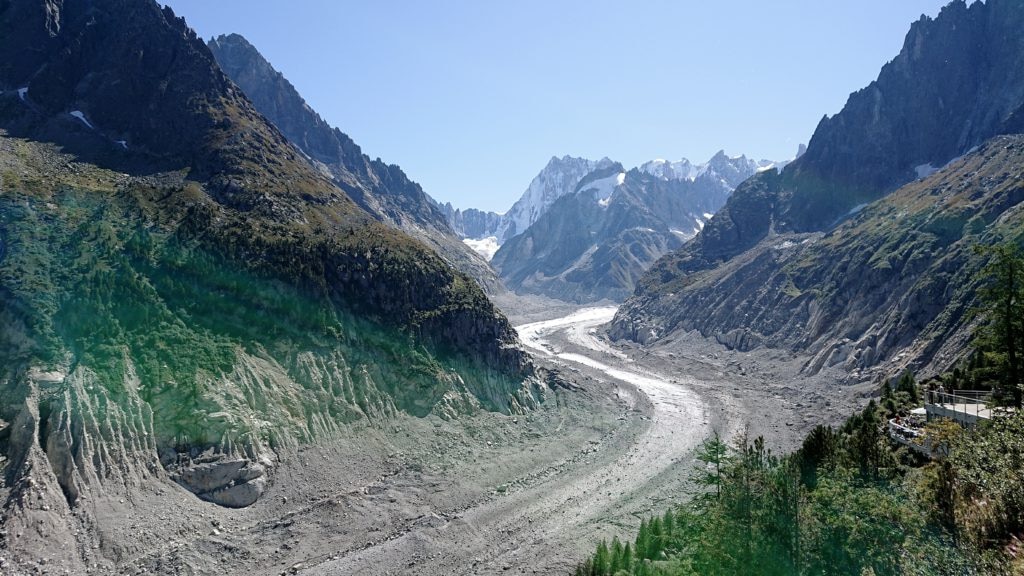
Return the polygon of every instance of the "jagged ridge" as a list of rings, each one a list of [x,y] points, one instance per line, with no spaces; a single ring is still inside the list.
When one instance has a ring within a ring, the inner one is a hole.
[[[231,34],[211,39],[208,45],[221,68],[244,92],[258,111],[264,115],[317,166],[364,209],[378,219],[403,231],[431,247],[455,266],[475,279],[490,293],[503,290],[500,281],[483,259],[460,241],[436,203],[396,165],[389,165],[379,159],[371,160],[351,138],[336,128],[332,128],[314,111],[310,108],[287,79],[279,72],[241,35]]]

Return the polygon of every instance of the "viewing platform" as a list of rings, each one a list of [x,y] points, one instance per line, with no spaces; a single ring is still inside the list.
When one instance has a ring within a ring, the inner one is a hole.
[[[981,421],[1012,413],[1013,408],[998,407],[993,404],[991,391],[981,391],[956,390],[950,392],[930,390],[925,393],[925,408],[927,421],[942,418],[953,420],[965,427],[974,427]]]
[[[1013,413],[1013,408],[994,406],[991,391],[955,390],[951,392],[936,390],[925,391],[924,406],[911,410],[907,416],[899,416],[888,421],[887,432],[891,440],[930,457],[934,454],[931,442],[926,438],[925,427],[928,422],[941,419],[951,420],[966,428],[974,428],[982,421],[988,420]]]

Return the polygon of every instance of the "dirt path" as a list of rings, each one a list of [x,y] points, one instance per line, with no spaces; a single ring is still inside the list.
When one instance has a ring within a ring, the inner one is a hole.
[[[594,334],[598,326],[610,320],[614,307],[583,309],[566,317],[528,324],[517,328],[524,343],[550,362],[593,379],[623,401],[622,427],[634,433],[609,434],[574,462],[523,479],[509,478],[509,484],[487,499],[468,508],[454,518],[433,518],[385,542],[332,558],[302,573],[312,574],[546,574],[570,572],[580,556],[590,550],[597,539],[631,530],[643,515],[662,512],[660,500],[676,496],[684,488],[694,448],[711,430],[710,405],[692,388],[697,379],[683,375],[666,376],[647,372]]]

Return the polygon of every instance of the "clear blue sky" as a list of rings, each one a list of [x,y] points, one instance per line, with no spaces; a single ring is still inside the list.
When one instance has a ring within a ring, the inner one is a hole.
[[[375,0],[371,1],[325,0],[164,0],[204,38],[235,31],[247,37],[328,122],[350,135],[368,154],[398,164],[434,198],[459,206],[506,211],[552,155],[608,156],[630,167],[654,158],[705,160],[718,150],[770,159],[791,158],[798,144],[808,140],[821,116],[839,111],[850,93],[875,79],[881,66],[897,54],[910,24],[922,14],[934,16],[948,0],[699,0],[503,0]]]

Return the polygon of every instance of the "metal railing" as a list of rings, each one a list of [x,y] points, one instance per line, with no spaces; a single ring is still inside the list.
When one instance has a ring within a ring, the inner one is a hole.
[[[972,416],[974,420],[991,418],[992,412],[989,406],[992,399],[991,391],[961,390],[956,390],[949,392],[941,390],[927,390],[926,395],[926,403],[939,407],[939,415],[948,417],[952,414],[955,420],[955,415]]]

